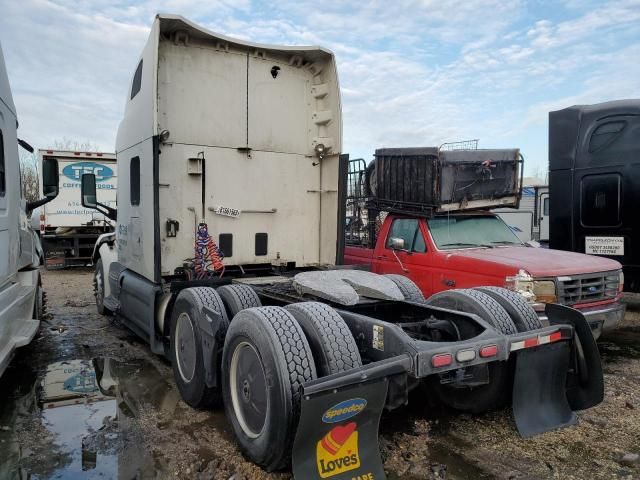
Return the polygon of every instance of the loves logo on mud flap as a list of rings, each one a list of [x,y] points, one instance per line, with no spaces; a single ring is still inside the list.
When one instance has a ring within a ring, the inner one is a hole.
[[[351,422],[344,425],[339,425],[330,430],[317,444],[316,450],[317,466],[318,472],[321,478],[328,478],[360,467],[360,459],[358,449],[358,434],[356,422]]]

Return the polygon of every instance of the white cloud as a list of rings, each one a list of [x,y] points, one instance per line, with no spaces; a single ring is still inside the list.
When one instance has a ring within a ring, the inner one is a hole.
[[[145,0],[132,5],[122,0],[97,0],[89,2],[29,0],[18,2],[1,0],[0,31],[24,136],[41,147],[62,136],[95,143],[111,151],[131,75],[156,11],[178,13],[214,31],[263,43],[321,45],[336,52],[342,89],[345,150],[368,158],[380,146],[437,145],[446,141],[480,137],[483,147],[531,145],[533,164],[543,165],[547,134],[531,139],[532,131],[538,136],[550,108],[560,108],[576,101],[591,102],[638,95],[636,79],[640,77],[635,59],[640,58],[640,0],[613,0],[605,3],[580,0],[527,3],[522,1],[476,0],[454,3],[437,0],[412,0],[353,2],[327,0],[321,3],[296,0],[266,3],[248,0],[215,0],[205,3],[195,0]]]

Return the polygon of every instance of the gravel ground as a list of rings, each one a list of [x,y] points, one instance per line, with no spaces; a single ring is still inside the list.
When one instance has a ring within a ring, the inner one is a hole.
[[[0,479],[25,478],[28,473],[40,478],[116,478],[289,479],[290,473],[268,474],[246,461],[238,450],[222,410],[196,411],[184,404],[177,395],[170,363],[151,353],[146,345],[110,318],[99,316],[94,309],[90,270],[44,271],[43,279],[47,297],[48,315],[35,342],[21,349],[0,382],[0,391],[8,397],[0,407]],[[640,465],[631,454],[640,453],[640,308],[636,302],[620,329],[599,342],[605,370],[605,402],[591,410],[579,413],[579,425],[524,440],[517,435],[508,409],[479,416],[463,415],[425,407],[423,389],[412,394],[409,406],[383,416],[380,440],[385,467],[391,479],[542,478],[640,478]],[[104,417],[98,427],[86,419],[75,430],[70,421],[56,423],[51,411],[43,410],[39,385],[51,362],[91,360],[98,370],[109,370],[118,383],[113,399],[74,406],[73,417],[90,419],[102,415],[99,407],[112,407],[115,413]]]

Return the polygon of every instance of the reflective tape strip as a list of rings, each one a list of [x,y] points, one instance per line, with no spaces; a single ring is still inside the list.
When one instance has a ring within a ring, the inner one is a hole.
[[[562,335],[560,331],[555,332],[547,335],[542,335],[534,337],[529,338],[521,341],[511,343],[510,351],[514,351],[522,349],[535,347],[541,345],[552,343],[562,339]]]

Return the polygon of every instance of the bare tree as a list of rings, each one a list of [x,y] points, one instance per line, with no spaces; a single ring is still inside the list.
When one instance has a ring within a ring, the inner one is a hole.
[[[91,141],[80,142],[76,140],[73,140],[67,137],[63,137],[60,141],[60,139],[54,141],[52,149],[58,150],[73,151],[91,152],[95,152],[99,151],[97,144],[89,142]]]

